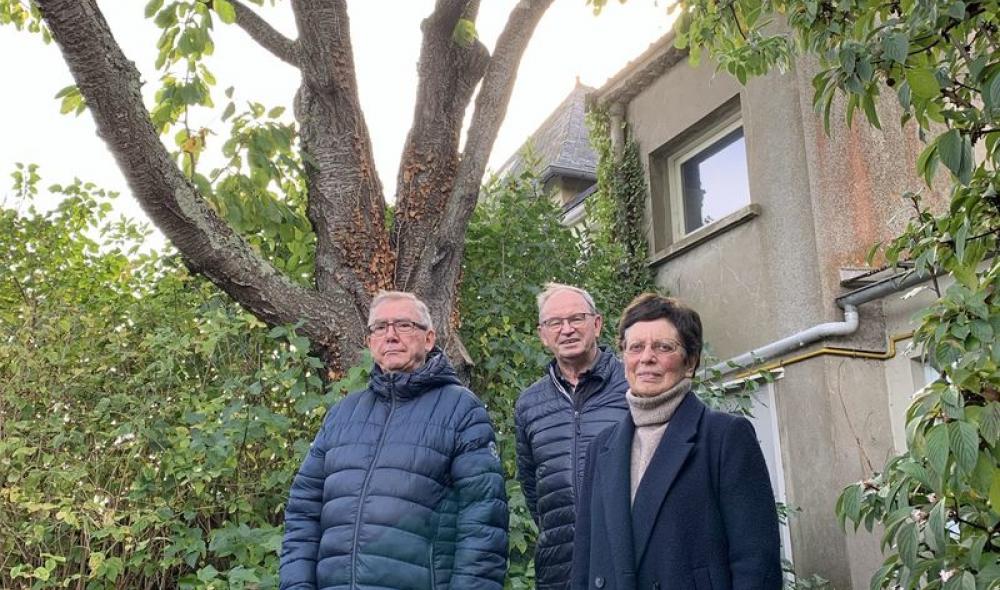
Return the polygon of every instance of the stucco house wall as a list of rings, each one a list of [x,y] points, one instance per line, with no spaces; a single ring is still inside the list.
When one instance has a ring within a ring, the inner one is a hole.
[[[861,120],[846,128],[841,105],[834,106],[832,136],[827,136],[811,104],[814,64],[805,60],[790,72],[752,80],[744,87],[708,62],[695,69],[666,37],[590,96],[592,101],[616,112],[637,144],[646,169],[649,194],[647,216],[652,267],[658,284],[694,306],[702,315],[706,342],[715,356],[724,360],[823,322],[842,321],[843,313],[834,301],[849,290],[841,285],[843,267],[860,267],[871,244],[893,237],[906,223],[910,206],[898,195],[923,188],[912,167],[921,146],[914,133],[899,127],[896,106],[887,100],[879,105],[885,131],[870,128]],[[877,534],[842,532],[833,511],[838,494],[846,484],[869,477],[901,448],[900,430],[906,395],[925,378],[918,361],[901,354],[906,340],[900,340],[896,356],[886,359],[863,359],[823,354],[784,367],[781,378],[771,385],[785,500],[800,509],[789,524],[791,551],[799,574],[820,574],[839,588],[864,588],[881,562]],[[670,168],[664,158],[692,137],[735,112],[743,124],[751,204],[679,238],[671,231]],[[920,304],[919,298],[902,305],[894,298],[862,305],[859,331],[848,337],[817,343],[806,350],[832,346],[884,353],[890,337],[910,329],[912,313]]]

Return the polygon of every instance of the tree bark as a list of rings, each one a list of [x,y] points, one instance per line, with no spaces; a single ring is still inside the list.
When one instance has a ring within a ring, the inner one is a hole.
[[[440,218],[418,259],[413,280],[408,286],[426,302],[435,318],[451,318],[455,310],[464,246],[465,232],[478,199],[479,189],[489,156],[507,109],[521,58],[539,21],[553,0],[521,0],[512,11],[485,71],[464,148],[451,190]],[[452,331],[446,329],[441,336],[444,347],[452,346]]]
[[[519,61],[535,27],[552,0],[523,0],[514,8],[492,56],[478,40],[459,44],[453,33],[461,18],[475,21],[479,0],[438,0],[431,15],[424,21],[416,108],[398,173],[397,209],[391,234],[386,227],[386,204],[374,162],[368,130],[358,97],[346,2],[342,0],[291,0],[299,35],[292,41],[238,0],[233,1],[237,25],[265,49],[303,72],[295,106],[308,185],[307,214],[317,238],[315,289],[300,286],[264,259],[212,209],[174,162],[153,125],[141,96],[140,74],[122,52],[94,0],[36,0],[94,119],[100,136],[106,142],[144,211],[180,252],[191,269],[203,274],[249,311],[270,325],[298,324],[335,373],[356,362],[364,341],[368,308],[372,295],[382,288],[414,291],[431,309],[441,342],[461,367],[467,356],[458,338],[455,302],[465,235],[488,157],[509,101]],[[463,154],[458,153],[464,116],[478,82],[482,82]]]
[[[179,169],[160,140],[142,100],[140,74],[122,53],[94,0],[43,0],[37,3],[94,118],[100,137],[105,141],[123,173],[134,196],[149,217],[181,253],[192,270],[203,274],[249,311],[270,325],[302,323],[302,332],[338,362],[355,358],[363,323],[358,321],[354,311],[337,304],[338,294],[332,291],[323,293],[303,288],[266,261],[213,210]],[[344,326],[360,326],[345,332]]]

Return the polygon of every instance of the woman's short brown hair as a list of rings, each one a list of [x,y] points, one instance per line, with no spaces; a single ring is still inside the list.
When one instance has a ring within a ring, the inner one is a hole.
[[[618,344],[623,347],[626,330],[635,323],[665,319],[673,325],[679,334],[688,362],[693,359],[695,371],[699,366],[703,343],[702,336],[702,324],[698,313],[675,298],[663,296],[655,293],[643,293],[633,299],[623,312],[618,327]]]

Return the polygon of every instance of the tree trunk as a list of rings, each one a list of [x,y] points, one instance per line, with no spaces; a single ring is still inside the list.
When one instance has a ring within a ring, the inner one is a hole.
[[[316,269],[313,289],[301,286],[268,262],[216,213],[176,164],[161,141],[141,97],[139,72],[121,51],[95,0],[36,0],[45,23],[55,39],[103,138],[144,211],[178,250],[194,272],[200,272],[250,312],[271,325],[299,323],[335,376],[357,361],[364,344],[368,307],[376,291],[395,288],[414,292],[430,306],[440,341],[460,368],[469,360],[457,335],[456,299],[466,230],[490,152],[509,102],[518,64],[537,23],[553,0],[521,0],[514,8],[492,54],[477,40],[462,42],[454,33],[461,20],[475,22],[478,0],[439,0],[422,25],[424,37],[420,55],[417,103],[398,172],[397,207],[391,232],[386,226],[386,203],[375,167],[368,130],[358,97],[348,14],[345,0],[292,0],[298,31],[297,39],[286,39],[244,3],[233,0],[237,25],[276,58],[296,66],[303,75],[294,105],[308,187],[307,215],[316,235]],[[477,84],[480,88],[464,151],[458,152],[461,127]]]

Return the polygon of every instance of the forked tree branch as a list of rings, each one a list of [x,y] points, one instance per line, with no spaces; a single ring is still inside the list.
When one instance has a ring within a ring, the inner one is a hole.
[[[343,343],[338,341],[337,331],[354,327],[358,322],[355,312],[334,304],[334,294],[321,294],[298,285],[263,258],[216,213],[181,172],[162,143],[143,103],[140,73],[122,52],[94,0],[38,0],[37,4],[92,114],[100,136],[116,159],[134,196],[150,218],[180,252],[192,270],[203,274],[253,314],[272,325],[302,322],[302,331],[318,346],[337,356],[342,355]]]
[[[477,201],[480,183],[491,151],[508,106],[520,61],[538,23],[553,0],[520,0],[512,11],[504,28],[499,37],[483,78],[452,190],[438,225],[432,232],[433,238],[427,242],[419,259],[419,266],[415,274],[414,288],[422,295],[436,317],[450,317],[455,299],[466,230]]]
[[[419,259],[433,231],[439,224],[454,183],[459,161],[458,150],[463,120],[475,88],[482,78],[489,59],[489,52],[476,38],[466,43],[454,37],[459,18],[474,21],[478,7],[478,1],[462,0],[439,0],[433,13],[422,22],[423,40],[418,66],[419,80],[413,122],[404,147],[397,179],[397,208],[391,242],[396,252],[395,285],[402,289],[413,289]]]
[[[236,24],[246,32],[254,41],[280,59],[291,65],[298,67],[300,63],[296,42],[286,37],[274,28],[254,11],[238,0],[229,0],[234,7],[236,15]]]
[[[292,0],[292,6],[299,31],[299,53],[303,82],[296,96],[295,115],[300,124],[300,133],[309,187],[307,213],[316,235],[316,283],[320,293],[345,290],[355,309],[366,310],[372,293],[391,286],[392,254],[385,225],[385,199],[375,166],[369,133],[358,95],[347,8],[344,0]]]

